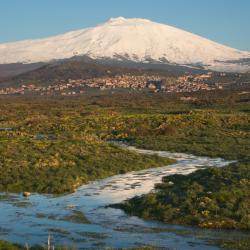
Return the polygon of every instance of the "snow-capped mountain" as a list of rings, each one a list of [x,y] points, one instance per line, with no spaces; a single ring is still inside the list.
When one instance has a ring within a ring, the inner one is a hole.
[[[53,37],[43,39],[29,40],[11,43],[0,44],[0,64],[48,62],[53,60],[70,58],[74,56],[79,56],[83,55],[95,59],[107,58],[121,61],[125,59],[137,62],[148,63],[152,62],[193,66],[197,65],[202,66],[207,69],[230,71],[250,71],[250,52],[242,51],[225,46],[185,31],[163,24],[156,23],[149,20],[136,18],[128,19],[121,17],[116,18],[112,18],[105,23],[93,28],[88,28],[63,34]]]

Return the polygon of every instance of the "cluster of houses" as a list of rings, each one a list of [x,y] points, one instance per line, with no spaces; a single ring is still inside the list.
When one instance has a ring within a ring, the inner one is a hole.
[[[120,88],[133,89],[141,89],[148,88],[158,92],[161,88],[161,79],[157,76],[148,76],[144,75],[136,76],[129,74],[123,74],[112,77],[102,77],[87,79],[78,79],[74,80],[70,79],[67,81],[62,81],[56,84],[40,87],[33,84],[23,84],[22,86],[14,88],[14,87],[0,89],[0,95],[23,95],[29,93],[36,93],[40,95],[64,95],[62,96],[76,95],[84,93],[84,88],[88,87],[91,88],[96,88],[101,90],[110,89]]]
[[[187,82],[202,83],[207,80],[212,78],[213,74],[213,72],[210,72],[206,74],[194,75],[185,75],[178,78],[177,82],[181,82],[183,83]]]
[[[14,88],[14,87],[0,89],[0,95],[22,95],[30,93],[36,93],[39,95],[51,95],[55,94],[60,95],[74,95],[84,93],[83,89],[78,91],[79,92],[74,91],[74,88],[77,87],[75,84],[70,83],[60,82],[60,83],[43,87],[37,86],[33,84],[23,84],[22,86]]]
[[[102,77],[89,79],[84,81],[85,85],[89,87],[96,88],[100,88],[101,90],[118,88],[135,89],[142,89],[147,88],[156,89],[160,89],[159,84],[155,83],[159,83],[163,80],[158,76],[137,75],[125,74],[121,74],[123,75],[117,75],[113,77]]]
[[[175,92],[174,93],[184,92],[188,92],[205,91],[209,91],[217,88],[213,87],[211,87],[207,84],[203,83],[196,83],[188,82],[186,83],[182,83],[172,84],[168,86],[167,87],[165,91],[169,93]]]
[[[209,84],[209,79],[210,81],[214,73],[210,72],[206,74],[196,75],[188,75],[182,76],[177,78],[176,82],[168,84],[166,87],[165,91],[168,92],[189,92],[204,91],[208,91],[216,89],[221,89],[221,86],[219,85],[217,86]]]
[[[0,89],[0,95],[13,95],[17,94],[22,95],[29,93],[36,93],[39,95],[54,95],[71,96],[76,95],[83,94],[86,87],[100,89],[100,90],[121,88],[138,90],[147,89],[153,92],[193,92],[203,90],[211,90],[217,88],[221,88],[221,86],[212,85],[207,83],[212,76],[212,72],[207,74],[197,75],[187,75],[176,78],[169,81],[169,79],[155,75],[147,76],[149,75],[141,75],[123,74],[114,76],[100,77],[88,79],[78,79],[74,80],[70,79],[66,81],[60,81],[59,83],[47,86],[40,87],[33,84],[29,84],[14,88],[15,87]]]

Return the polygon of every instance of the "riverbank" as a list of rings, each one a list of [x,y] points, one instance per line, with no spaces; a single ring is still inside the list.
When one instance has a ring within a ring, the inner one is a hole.
[[[234,163],[227,167],[217,168],[211,168],[195,172],[186,176],[178,175],[167,176],[163,178],[163,182],[155,186],[156,191],[140,197],[136,197],[121,204],[116,206],[122,209],[131,215],[135,215],[150,220],[157,220],[169,224],[188,224],[194,226],[198,226],[202,228],[225,229],[250,230],[250,163]]]
[[[26,191],[31,192],[61,194],[75,192],[78,187],[89,182],[108,177],[113,175],[155,167],[162,167],[176,162],[170,159],[160,157],[156,155],[146,156],[120,148],[114,145],[100,141],[94,138],[88,137],[81,140],[59,141],[54,142],[42,141],[25,141],[19,142],[11,140],[8,141],[8,147],[0,146],[4,163],[0,178],[0,191],[17,192],[22,192]],[[13,153],[16,158],[13,158]]]
[[[164,176],[168,175],[179,174],[185,175],[200,169],[214,166],[221,167],[229,164],[230,162],[218,158],[214,159],[206,157],[198,157],[191,155],[175,153],[150,151],[132,148],[127,148],[143,155],[158,155],[161,157],[171,158],[176,160],[176,164],[159,168],[154,168],[132,172],[111,177],[82,186],[74,193],[63,196],[43,195],[35,194],[29,197],[28,199],[17,194],[1,194],[0,218],[1,224],[0,238],[16,243],[24,246],[27,242],[30,246],[46,244],[49,234],[56,246],[62,245],[83,249],[103,249],[110,247],[115,249],[128,248],[147,245],[162,248],[167,246],[170,249],[200,250],[201,246],[205,250],[218,250],[218,248],[210,246],[207,242],[212,239],[225,239],[229,234],[231,239],[237,239],[245,236],[244,234],[238,235],[233,232],[227,233],[210,232],[209,234],[203,230],[199,231],[186,227],[176,228],[172,226],[159,223],[148,222],[134,217],[128,216],[120,210],[109,208],[108,205],[120,203],[137,195],[141,195],[149,193],[153,188],[155,184],[160,182]],[[81,219],[84,216],[87,220],[78,219],[80,214]]]

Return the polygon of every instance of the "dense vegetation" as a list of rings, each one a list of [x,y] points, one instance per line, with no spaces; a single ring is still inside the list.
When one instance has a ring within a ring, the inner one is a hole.
[[[127,152],[106,142],[110,140],[125,140],[140,147],[153,149],[168,150],[193,153],[198,155],[219,156],[229,159],[250,160],[250,134],[249,130],[250,116],[249,94],[242,94],[238,92],[215,92],[210,94],[196,93],[196,101],[188,102],[181,101],[179,95],[174,96],[159,94],[117,92],[112,94],[104,92],[72,98],[39,98],[25,97],[0,98],[0,167],[1,171],[0,182],[0,190],[17,192],[22,191],[33,191],[49,193],[57,193],[70,192],[83,183],[103,177],[128,171],[169,164],[171,161],[154,156],[144,156],[131,152]]]
[[[214,244],[222,248],[234,250],[236,249],[239,250],[249,250],[250,248],[250,237],[247,238],[241,239],[240,239],[236,241],[228,239],[229,240],[218,240],[214,242]]]
[[[174,162],[168,159],[155,156],[143,156],[139,154],[121,149],[106,142],[98,136],[100,130],[91,128],[98,122],[97,116],[105,116],[107,112],[103,114],[96,107],[92,108],[96,113],[91,114],[84,110],[85,103],[81,103],[81,99],[76,103],[72,100],[67,100],[65,104],[63,100],[29,100],[17,99],[13,102],[13,99],[2,99],[1,103],[0,120],[0,125],[1,129],[9,128],[12,130],[0,131],[0,167],[1,171],[0,180],[0,190],[14,192],[27,191],[49,193],[59,193],[70,192],[83,183],[116,174],[124,173],[128,171],[137,170],[166,165]]]
[[[220,168],[211,168],[204,170],[200,170],[186,176],[180,175],[176,175],[164,177],[162,183],[156,185],[156,191],[141,197],[135,197],[120,206],[128,213],[142,217],[146,219],[155,219],[167,223],[197,225],[204,228],[246,229],[250,230],[250,164],[244,163],[240,164],[234,164],[229,167]]]
[[[15,245],[5,241],[1,241],[0,239],[0,249],[5,250],[23,250],[25,249],[20,246],[16,245]]]
[[[135,170],[166,165],[173,161],[155,156],[144,156],[128,151],[122,150],[117,147],[110,145],[90,136],[80,137],[77,139],[72,139],[64,140],[60,139],[56,141],[14,138],[1,142],[0,148],[1,154],[0,158],[1,162],[0,190],[5,191],[17,192],[22,191],[30,191],[46,193],[61,193],[74,191],[75,188],[84,183],[109,176]]]
[[[249,115],[250,109],[250,97],[249,92],[238,91],[221,91],[223,92],[197,93],[188,95],[197,99],[187,102],[178,101],[177,97],[170,96],[167,102],[162,96],[158,96],[158,106],[156,106],[153,97],[148,103],[143,101],[139,104],[133,105],[127,101],[125,112],[130,113],[140,113],[143,125],[139,126],[137,122],[137,129],[128,129],[124,137],[131,143],[140,147],[157,150],[167,150],[192,153],[198,155],[205,155],[213,157],[220,157],[239,161],[230,166],[221,169],[213,168],[202,170],[187,176],[176,175],[163,178],[163,183],[156,185],[156,190],[150,194],[135,198],[117,206],[124,209],[128,213],[148,219],[160,220],[166,223],[188,224],[195,225],[205,228],[217,228],[250,230],[250,224],[250,119]],[[215,242],[220,246],[229,249],[250,249],[249,240],[236,242]]]

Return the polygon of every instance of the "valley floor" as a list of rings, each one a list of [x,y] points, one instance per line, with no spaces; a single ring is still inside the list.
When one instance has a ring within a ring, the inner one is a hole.
[[[249,92],[242,93],[237,91],[194,92],[192,101],[183,101],[182,94],[171,95],[127,92],[114,94],[96,93],[73,98],[20,97],[0,98],[0,168],[1,172],[0,181],[0,191],[18,192],[25,191],[44,193],[62,193],[71,192],[84,183],[109,176],[130,171],[169,164],[173,161],[155,156],[144,156],[123,150],[109,143],[110,140],[121,140],[141,148],[156,150],[165,150],[175,152],[183,152],[212,157],[220,157],[232,160],[249,161],[250,155],[250,135],[249,130],[250,118],[249,113],[250,107]]]
[[[72,192],[83,183],[112,175],[145,168],[163,166],[174,162],[169,159],[165,159],[158,156],[147,156],[123,150],[109,143],[110,140],[119,140],[143,148],[157,150],[166,150],[176,152],[186,152],[198,155],[214,157],[220,157],[231,160],[237,160],[237,163],[222,169],[215,169],[201,170],[186,177],[176,176],[163,178],[163,183],[156,186],[158,192],[137,198],[122,205],[127,212],[141,216],[147,219],[155,219],[170,223],[176,223],[198,225],[207,228],[222,228],[249,229],[250,210],[250,175],[250,94],[234,90],[228,91],[194,92],[189,102],[181,100],[184,94],[169,95],[165,94],[148,94],[128,93],[108,95],[101,93],[72,98],[57,97],[53,98],[39,97],[8,97],[0,99],[0,190],[11,192],[29,191],[43,193],[63,193]],[[223,243],[226,247],[230,248],[229,243]],[[248,249],[243,247],[237,249]]]

